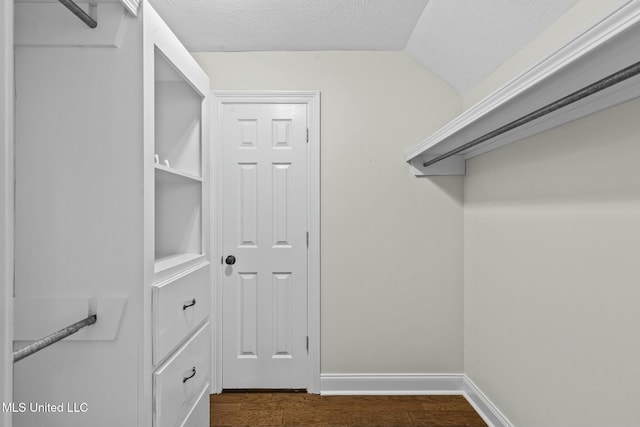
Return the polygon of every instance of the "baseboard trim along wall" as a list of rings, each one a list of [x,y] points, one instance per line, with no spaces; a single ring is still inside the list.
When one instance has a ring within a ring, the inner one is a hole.
[[[417,394],[460,394],[463,388],[463,374],[457,374],[330,374],[322,374],[320,379],[321,387],[321,394],[326,395],[377,395],[384,394],[388,395]]]
[[[322,374],[320,380],[321,395],[461,395],[465,397],[483,419],[489,427],[514,427],[498,409],[465,374]]]
[[[468,401],[481,416],[490,427],[514,427],[511,423],[502,413],[482,392],[468,376],[464,375],[463,384],[463,394]]]

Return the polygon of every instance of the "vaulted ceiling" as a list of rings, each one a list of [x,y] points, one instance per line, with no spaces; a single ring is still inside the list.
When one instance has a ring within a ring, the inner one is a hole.
[[[462,93],[466,92],[545,29],[578,0],[150,0],[153,5],[190,51],[303,51],[326,50],[405,50]]]

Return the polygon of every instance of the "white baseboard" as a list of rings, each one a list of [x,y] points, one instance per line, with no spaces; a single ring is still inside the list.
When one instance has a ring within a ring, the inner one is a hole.
[[[482,392],[468,376],[464,374],[463,384],[464,390],[464,396],[490,427],[510,427],[514,426],[510,422],[501,412]]]
[[[322,395],[381,395],[424,394],[462,394],[463,386],[463,374],[322,374],[320,381]]]
[[[483,419],[489,427],[513,427],[511,423],[465,374],[322,374],[320,380],[321,395],[461,395],[465,397]]]

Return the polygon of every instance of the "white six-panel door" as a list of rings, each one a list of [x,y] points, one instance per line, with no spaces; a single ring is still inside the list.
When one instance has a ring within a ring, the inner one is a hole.
[[[306,104],[239,104],[223,104],[220,117],[223,170],[222,174],[223,272],[223,379],[223,388],[306,388],[308,381],[307,314],[307,113]]]

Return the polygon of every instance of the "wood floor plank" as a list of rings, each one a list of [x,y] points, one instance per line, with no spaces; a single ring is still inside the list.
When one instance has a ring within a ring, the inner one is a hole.
[[[486,427],[486,425],[480,416],[476,412],[460,411],[410,411],[409,414],[414,426],[425,427]]]
[[[211,395],[214,396],[211,400],[220,403],[239,403],[244,404],[254,402],[266,402],[272,399],[273,394],[269,393],[224,393],[216,395]]]
[[[238,427],[245,426],[268,427],[412,427],[418,426],[429,427],[488,427],[463,396],[324,396],[301,393],[225,393],[211,396],[211,427]]]
[[[418,401],[411,396],[326,396],[321,401],[322,407],[336,407],[341,408],[356,407],[364,409],[371,408],[385,410],[423,410],[422,402]]]
[[[417,399],[421,404],[423,409],[429,411],[462,411],[469,410],[473,411],[473,409],[464,397],[459,395],[440,395],[436,396],[425,396]]]
[[[283,410],[243,410],[238,411],[239,410],[219,410],[214,414],[213,412],[212,415],[210,425],[218,427],[225,426],[283,426]]]
[[[369,408],[344,408],[332,408],[328,410],[324,408],[306,408],[299,410],[285,410],[284,421],[284,426],[307,426],[330,425],[338,424],[352,426],[370,426],[403,427],[411,424],[411,420],[407,411],[389,411],[382,409],[377,410]]]

